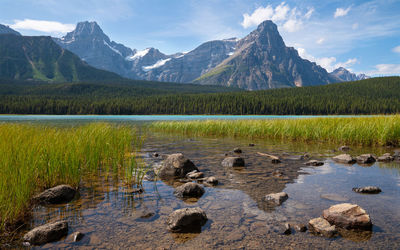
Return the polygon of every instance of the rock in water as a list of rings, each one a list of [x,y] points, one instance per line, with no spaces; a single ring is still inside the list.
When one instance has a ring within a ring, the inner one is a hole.
[[[273,201],[275,204],[280,205],[285,201],[288,199],[288,194],[284,192],[279,192],[281,193],[273,193],[266,195],[265,199],[268,201]]]
[[[366,212],[366,211],[359,206],[355,204],[345,203],[341,203],[343,204],[338,204],[330,207],[330,208],[323,211],[323,217],[330,223],[338,227],[346,229],[357,229],[370,230],[372,226],[370,216]]]
[[[350,147],[348,146],[343,146],[339,147],[339,150],[342,151],[349,151],[350,149]]]
[[[60,239],[68,234],[68,223],[65,221],[58,221],[60,222],[49,223],[35,228],[30,231],[24,235],[23,240],[26,242],[28,242],[33,245],[40,245],[59,240]]]
[[[202,226],[206,223],[208,219],[205,212],[199,207],[193,208],[187,208],[179,209],[170,214],[167,220],[168,229],[173,232],[181,233],[188,232],[199,232]]]
[[[193,162],[186,158],[183,154],[179,153],[175,154],[172,154],[167,157],[164,161],[158,173],[161,179],[162,178],[184,178],[188,173],[198,169],[193,163]]]
[[[243,158],[241,157],[226,157],[221,163],[223,167],[243,167],[245,166],[245,162]]]
[[[335,161],[340,163],[351,164],[355,163],[356,161],[351,155],[347,154],[343,154],[336,156],[332,158]]]
[[[393,155],[392,157],[390,153],[385,153],[385,154],[379,157],[378,158],[377,160],[381,162],[389,162],[394,160],[394,159]]]
[[[377,194],[381,192],[382,191],[379,187],[373,186],[366,186],[368,187],[364,187],[358,188],[356,187],[352,189],[353,191],[358,193],[373,194]]]
[[[207,178],[205,178],[204,181],[205,182],[212,185],[217,185],[218,183],[218,179],[217,179],[213,176]]]
[[[186,178],[192,179],[196,179],[203,178],[204,176],[204,174],[203,173],[196,170],[195,170],[191,172],[189,172],[186,176]]]
[[[311,160],[307,162],[306,161],[305,165],[310,166],[320,166],[324,165],[324,162],[315,160]]]
[[[364,154],[362,155],[361,155],[357,157],[356,156],[356,160],[358,163],[365,164],[373,163],[377,160],[376,159],[372,154]]]
[[[336,227],[333,225],[332,227],[328,221],[320,217],[319,218],[315,218],[310,220],[309,223],[309,231],[313,233],[319,234],[328,237],[333,237],[337,234]]]
[[[190,182],[188,183],[186,183],[176,188],[175,192],[174,190],[174,195],[180,198],[189,197],[201,197],[204,193],[205,191],[203,187],[196,183]]]
[[[239,148],[234,148],[233,151],[234,153],[241,154],[242,152],[243,151]]]
[[[34,200],[41,204],[55,204],[66,203],[70,201],[75,197],[76,191],[74,188],[69,185],[59,185],[52,188],[48,189],[34,197],[33,200]]]
[[[294,228],[297,232],[306,232],[307,230],[307,229],[306,225],[302,224],[296,224],[295,223]]]
[[[289,235],[293,232],[291,232],[291,227],[289,223],[285,223],[284,225],[284,229],[283,234],[288,235]]]
[[[74,232],[72,236],[73,238],[73,242],[77,242],[81,240],[84,236],[84,234],[80,232],[75,232],[75,234]]]

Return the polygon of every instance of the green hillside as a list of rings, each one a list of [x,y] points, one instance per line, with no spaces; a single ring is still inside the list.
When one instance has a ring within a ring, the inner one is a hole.
[[[130,81],[110,84],[104,83],[78,83],[58,84],[36,83],[1,83],[0,94],[0,113],[7,114],[210,114],[301,115],[354,114],[387,114],[400,113],[400,77],[383,77],[359,81],[318,86],[257,91],[225,92],[233,89],[205,86],[172,84],[138,81]]]
[[[36,36],[32,37],[24,36],[19,36],[12,34],[2,34],[0,37],[0,78],[24,80],[30,79],[46,81],[61,82],[65,82],[88,81],[122,79],[117,74],[97,69],[88,65],[70,51],[63,49],[53,41],[51,37],[43,36]]]

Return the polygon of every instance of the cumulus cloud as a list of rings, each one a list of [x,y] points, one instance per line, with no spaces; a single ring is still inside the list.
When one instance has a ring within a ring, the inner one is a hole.
[[[393,49],[392,51],[396,53],[399,53],[400,55],[400,45],[394,48]]]
[[[241,24],[244,28],[247,28],[259,25],[262,22],[266,20],[271,20],[284,28],[287,32],[294,32],[302,28],[303,23],[303,19],[309,19],[312,15],[314,11],[314,8],[310,8],[305,14],[303,14],[295,8],[290,8],[290,6],[284,2],[275,7],[274,9],[272,5],[268,5],[265,7],[258,7],[252,14],[247,13],[243,14],[243,20]]]
[[[315,62],[319,65],[324,68],[329,72],[331,72],[336,69],[340,67],[343,67],[349,69],[347,70],[352,70],[349,68],[358,62],[359,61],[355,58],[351,58],[344,62],[337,62],[337,61],[336,57],[326,57],[318,58],[311,55],[307,53],[307,51],[303,48],[297,48],[298,52],[300,56],[301,57],[310,61]]]
[[[23,20],[17,20],[13,21],[16,23],[10,25],[11,28],[18,30],[31,30],[43,32],[48,33],[65,33],[71,31],[75,28],[75,24],[64,24],[59,22],[53,21],[35,20],[29,19],[25,19]]]
[[[377,64],[379,65],[375,65],[375,69],[367,73],[370,75],[380,76],[385,75],[400,75],[400,64]]]
[[[334,18],[340,17],[342,16],[346,16],[350,10],[351,8],[351,6],[346,9],[341,8],[337,8],[334,14]]]

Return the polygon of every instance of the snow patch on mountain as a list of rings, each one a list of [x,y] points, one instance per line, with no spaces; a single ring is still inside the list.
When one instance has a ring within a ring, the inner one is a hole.
[[[163,59],[158,61],[154,64],[149,66],[145,66],[141,68],[145,71],[153,70],[151,69],[157,68],[162,66],[167,62],[171,60],[171,58],[166,58],[168,59]]]
[[[134,55],[130,56],[129,56],[125,59],[133,61],[137,59],[141,58],[148,54],[148,53],[150,50],[150,48],[145,49],[140,51],[137,51]]]
[[[110,45],[104,40],[103,39],[104,45],[108,46],[111,50],[118,54],[122,56],[122,54],[121,54],[119,50],[118,52],[118,50],[114,48]]]

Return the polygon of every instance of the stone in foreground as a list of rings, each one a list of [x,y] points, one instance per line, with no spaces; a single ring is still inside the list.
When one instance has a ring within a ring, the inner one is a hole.
[[[25,234],[23,238],[24,242],[28,242],[33,245],[40,245],[59,240],[60,239],[68,234],[68,223],[65,221],[58,221],[60,222],[49,223],[35,228]]]
[[[288,199],[288,194],[284,192],[279,192],[281,193],[273,193],[266,195],[265,199],[268,201],[273,201],[276,205],[280,205],[285,201]]]
[[[335,205],[330,207],[330,208],[323,211],[323,218],[327,220],[330,223],[338,227],[346,229],[355,229],[370,230],[372,227],[370,216],[366,212],[366,211],[359,206],[355,204],[345,203]]]
[[[173,232],[179,233],[192,232],[197,232],[201,231],[201,227],[206,223],[208,219],[205,212],[199,207],[193,208],[187,208],[179,209],[170,214],[167,220],[168,229]]]
[[[364,164],[368,164],[376,162],[376,158],[371,154],[363,154],[361,155],[357,157],[356,156],[356,161],[359,163]]]
[[[361,188],[356,187],[352,189],[353,191],[358,193],[373,194],[377,194],[381,192],[382,191],[379,187],[373,186],[367,186],[365,187],[359,187]]]
[[[33,200],[36,201],[41,204],[57,204],[66,203],[72,200],[74,197],[76,193],[76,189],[75,189],[69,185],[59,185],[52,188],[48,189],[34,197]]]
[[[223,167],[243,167],[245,166],[245,162],[243,158],[241,157],[226,157],[221,163]]]
[[[316,160],[311,160],[307,162],[306,161],[305,165],[310,166],[320,166],[324,165],[324,162]]]
[[[310,220],[309,223],[309,231],[313,233],[322,235],[329,238],[334,237],[337,233],[336,228],[333,224],[333,226],[326,220],[320,217],[319,218],[315,218]]]
[[[392,157],[390,153],[385,153],[385,154],[379,157],[378,156],[378,161],[381,162],[389,162],[394,160],[394,159],[393,155]]]
[[[189,182],[190,183],[186,183],[176,188],[175,192],[174,190],[174,195],[180,198],[193,197],[197,197],[195,198],[201,197],[204,193],[205,191],[203,187],[197,183]]]
[[[188,159],[181,153],[176,153],[178,154],[172,154],[167,157],[164,161],[158,173],[161,179],[162,178],[184,178],[188,173],[198,169],[193,163],[193,162]]]
[[[347,154],[343,154],[336,156],[332,158],[335,161],[339,163],[350,164],[354,164],[356,161],[351,155]]]

